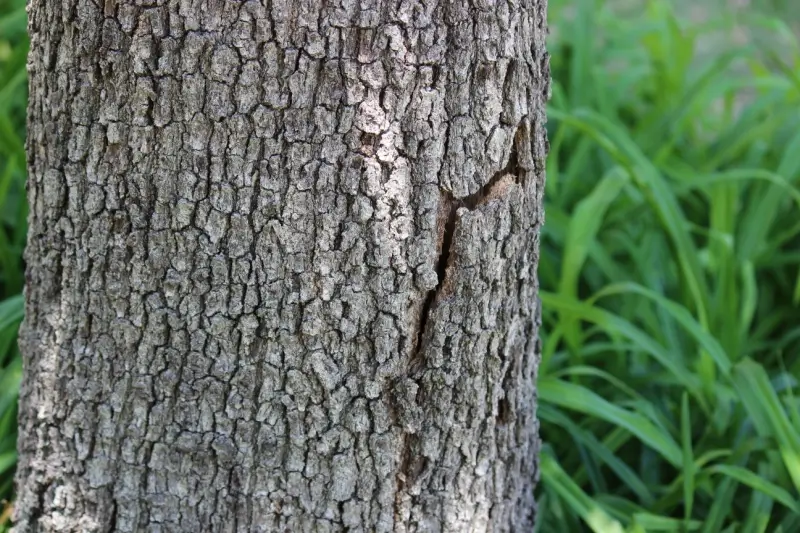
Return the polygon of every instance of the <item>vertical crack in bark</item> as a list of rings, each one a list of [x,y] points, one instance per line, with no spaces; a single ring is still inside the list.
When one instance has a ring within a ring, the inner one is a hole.
[[[425,471],[429,464],[429,459],[416,450],[419,437],[412,433],[405,433],[402,438],[401,450],[399,467],[395,477],[396,487],[394,506],[395,523],[400,522],[402,517],[402,500],[403,496],[414,483],[417,478]]]
[[[38,527],[38,522],[45,512],[45,497],[52,484],[52,481],[48,481],[37,488],[37,503],[36,507],[33,507],[30,512],[29,523],[34,525],[34,527]]]
[[[395,479],[396,488],[394,498],[394,516],[395,526],[401,521],[402,515],[402,499],[404,490],[407,486],[408,474],[411,448],[410,443],[411,434],[405,433],[402,438],[399,467]]]
[[[438,218],[437,216],[438,237],[437,258],[435,266],[438,281],[436,286],[426,294],[420,315],[414,351],[410,361],[410,368],[415,369],[421,360],[421,356],[428,320],[437,295],[440,291],[446,277],[446,271],[450,256],[450,251],[455,230],[456,214],[458,207],[458,202],[454,201],[452,194],[448,191],[441,191]]]
[[[113,533],[117,531],[117,521],[118,505],[115,499],[112,498],[108,533]]]

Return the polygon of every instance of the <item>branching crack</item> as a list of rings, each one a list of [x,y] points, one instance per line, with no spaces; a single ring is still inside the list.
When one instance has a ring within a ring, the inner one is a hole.
[[[421,310],[414,349],[409,366],[414,371],[420,364],[431,311],[438,297],[449,292],[447,285],[447,272],[451,262],[451,251],[455,234],[458,208],[472,210],[493,199],[502,197],[513,184],[523,185],[526,173],[519,160],[519,152],[525,142],[529,142],[525,121],[522,121],[516,130],[507,164],[493,175],[491,179],[477,192],[461,198],[454,198],[450,191],[441,190],[438,218],[438,255],[435,267],[438,279],[436,287],[427,293]]]

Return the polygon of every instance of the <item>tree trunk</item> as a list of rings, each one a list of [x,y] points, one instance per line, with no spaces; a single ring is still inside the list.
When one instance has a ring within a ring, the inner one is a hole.
[[[356,531],[402,532],[529,531],[535,517],[538,442],[535,381],[538,356],[537,260],[545,154],[544,104],[549,88],[549,59],[544,49],[546,0],[343,1],[119,0],[30,0],[29,231],[26,317],[21,336],[26,371],[21,394],[16,531],[187,531]]]

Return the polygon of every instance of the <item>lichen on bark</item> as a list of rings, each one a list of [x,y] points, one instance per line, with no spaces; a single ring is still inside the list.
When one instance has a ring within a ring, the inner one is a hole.
[[[534,521],[538,446],[535,385],[539,319],[536,272],[545,158],[544,103],[549,89],[544,0],[340,1],[104,0],[30,1],[29,201],[31,206],[25,320],[20,336],[25,372],[21,395],[16,531],[394,531],[398,532],[527,531]]]

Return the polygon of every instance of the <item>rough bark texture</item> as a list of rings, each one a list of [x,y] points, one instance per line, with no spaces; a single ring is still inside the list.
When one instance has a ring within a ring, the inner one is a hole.
[[[546,0],[262,0],[31,0],[29,167],[30,226],[26,318],[21,337],[26,367],[21,399],[16,531],[289,531],[528,532],[535,516],[538,440],[535,418],[538,314],[536,270],[545,156],[544,108],[550,68],[544,47]]]

